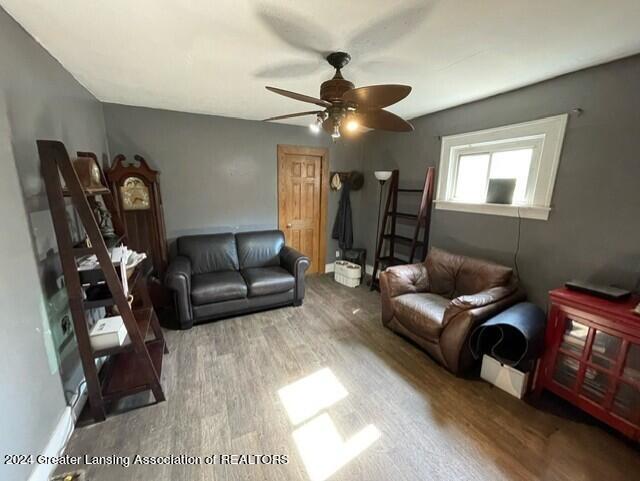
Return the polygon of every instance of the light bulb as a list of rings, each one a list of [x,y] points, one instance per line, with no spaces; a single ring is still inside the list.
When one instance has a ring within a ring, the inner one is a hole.
[[[309,129],[315,134],[316,134],[320,131],[320,127],[318,123],[316,122],[309,124]]]
[[[348,131],[353,132],[357,130],[359,126],[358,122],[354,119],[352,119],[348,121],[346,127]]]
[[[334,140],[340,138],[341,134],[340,135],[339,124],[335,122],[333,132],[331,135]]]

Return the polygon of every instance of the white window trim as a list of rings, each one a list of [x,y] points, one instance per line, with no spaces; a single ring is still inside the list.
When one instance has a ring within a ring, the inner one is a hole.
[[[474,132],[442,137],[442,144],[437,193],[435,202],[437,209],[527,218],[547,221],[551,208],[551,201],[565,133],[568,115],[563,114],[533,121]],[[457,201],[453,198],[456,178],[457,158],[462,149],[466,153],[480,151],[488,145],[494,148],[496,143],[504,143],[504,147],[534,146],[534,158],[532,164],[531,180],[529,184],[533,191],[528,193],[529,203],[522,205],[512,205],[481,203],[470,203]]]

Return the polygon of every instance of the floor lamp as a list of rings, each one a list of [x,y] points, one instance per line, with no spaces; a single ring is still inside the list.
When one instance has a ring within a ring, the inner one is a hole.
[[[382,199],[382,193],[383,187],[385,183],[392,175],[392,171],[375,171],[374,174],[380,185],[379,196],[379,205],[377,218],[376,241],[378,240],[380,219],[380,215]]]

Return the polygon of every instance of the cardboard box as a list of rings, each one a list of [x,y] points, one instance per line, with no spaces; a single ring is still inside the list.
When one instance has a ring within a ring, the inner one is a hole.
[[[121,316],[115,316],[101,319],[91,328],[90,337],[92,347],[97,350],[110,348],[120,346],[124,343],[127,336],[127,331]]]

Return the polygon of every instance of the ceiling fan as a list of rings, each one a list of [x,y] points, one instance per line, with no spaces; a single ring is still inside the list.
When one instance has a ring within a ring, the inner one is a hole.
[[[318,133],[321,128],[330,133],[334,140],[340,137],[343,130],[354,131],[360,126],[374,129],[398,132],[407,132],[413,130],[413,126],[402,118],[384,109],[386,107],[398,102],[407,96],[411,91],[411,86],[390,84],[386,85],[377,85],[355,88],[353,83],[343,78],[341,71],[351,60],[351,56],[344,52],[334,52],[325,57],[328,62],[336,71],[333,78],[322,83],[320,89],[320,98],[313,97],[273,87],[267,86],[266,90],[297,100],[314,104],[320,106],[324,110],[316,110],[276,116],[264,120],[269,121],[309,115],[316,115],[315,122],[310,125],[311,130]]]

